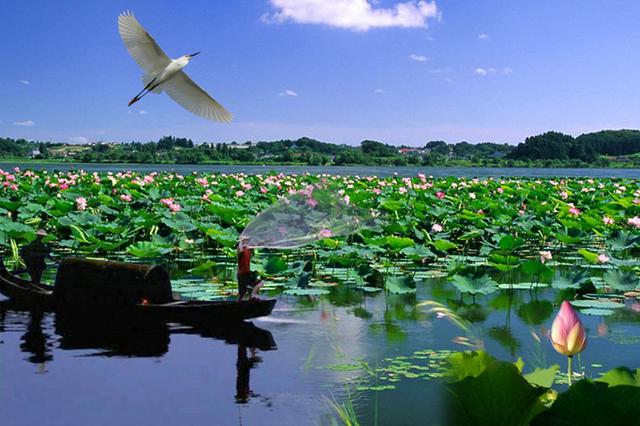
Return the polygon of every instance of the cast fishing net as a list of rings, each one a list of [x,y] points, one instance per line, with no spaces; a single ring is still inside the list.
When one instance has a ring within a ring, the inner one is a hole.
[[[301,191],[279,201],[274,205],[259,213],[246,227],[240,236],[240,243],[252,248],[273,248],[286,249],[297,248],[321,239],[347,235],[356,231],[360,228],[371,224],[373,220],[372,212],[357,207],[344,198],[340,198],[327,191],[313,187],[309,187]]]

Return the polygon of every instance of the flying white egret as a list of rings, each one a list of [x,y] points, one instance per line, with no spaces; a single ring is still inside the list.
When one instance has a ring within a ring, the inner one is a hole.
[[[206,92],[201,88],[182,70],[197,53],[182,56],[176,59],[170,59],[140,24],[131,11],[127,11],[118,16],[118,27],[120,35],[129,53],[145,72],[143,79],[144,89],[129,102],[129,107],[150,92],[157,93],[164,91],[175,101],[189,111],[202,117],[216,121],[227,122],[232,121],[232,115]]]

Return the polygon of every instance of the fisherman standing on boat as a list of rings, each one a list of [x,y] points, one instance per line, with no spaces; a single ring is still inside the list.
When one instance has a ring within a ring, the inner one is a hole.
[[[31,242],[20,249],[20,254],[25,264],[27,271],[31,278],[31,282],[36,285],[40,284],[41,278],[47,266],[45,260],[48,258],[54,260],[51,256],[51,250],[49,246],[43,242],[43,238],[47,236],[46,230],[41,229],[36,232],[36,238]]]
[[[251,299],[256,298],[258,290],[262,286],[262,281],[259,281],[257,272],[251,271],[251,259],[252,251],[243,239],[238,244],[237,250],[238,258],[238,269],[237,273],[238,291],[238,302],[242,301],[249,288],[252,290]]]

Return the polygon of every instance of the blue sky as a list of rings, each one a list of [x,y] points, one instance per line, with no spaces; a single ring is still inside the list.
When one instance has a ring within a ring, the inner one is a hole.
[[[5,2],[0,32],[2,63],[0,79],[0,136],[69,142],[151,140],[170,134],[200,141],[268,140],[306,136],[332,142],[354,144],[368,138],[395,144],[422,145],[431,140],[519,143],[526,136],[552,129],[574,134],[606,128],[638,128],[640,107],[640,2],[595,0],[483,1],[441,0],[436,2],[368,0],[108,1],[19,1]],[[150,95],[129,109],[126,102],[141,89],[141,70],[129,56],[117,33],[117,15],[129,8],[171,58],[201,50],[185,71],[235,116],[232,124],[213,123],[192,115],[164,95]]]

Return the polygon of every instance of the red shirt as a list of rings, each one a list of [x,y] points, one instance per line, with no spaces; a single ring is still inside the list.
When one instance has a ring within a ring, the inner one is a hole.
[[[251,250],[247,246],[245,248],[238,250],[238,275],[242,275],[250,273]]]

